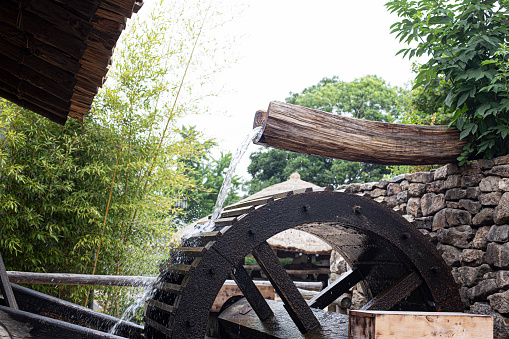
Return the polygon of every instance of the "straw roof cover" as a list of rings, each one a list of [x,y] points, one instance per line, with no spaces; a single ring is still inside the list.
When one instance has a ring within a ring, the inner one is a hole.
[[[144,0],[3,0],[0,10],[0,96],[63,125],[69,116],[82,121],[84,116],[89,111],[94,97],[103,83],[110,64],[114,47],[125,26],[127,19],[142,6]]]
[[[331,252],[332,248],[322,240],[306,232],[292,229],[281,232],[267,240],[270,246],[274,248],[290,251],[296,251],[308,254],[326,254]],[[306,181],[301,180],[300,175],[296,172],[294,172],[287,181],[270,186],[242,200],[242,202],[279,194],[290,191],[310,188],[317,189],[321,189],[321,187]]]

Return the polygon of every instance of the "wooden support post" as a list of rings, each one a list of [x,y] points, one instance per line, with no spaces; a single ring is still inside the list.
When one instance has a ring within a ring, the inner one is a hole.
[[[318,326],[319,323],[314,314],[281,264],[268,243],[264,241],[259,246],[252,250],[252,254],[260,266],[271,282],[276,292],[283,301],[286,309],[292,319],[302,333],[305,333]]]
[[[352,268],[343,274],[343,275],[328,286],[318,294],[313,297],[308,303],[310,307],[322,309],[326,307],[336,300],[339,297],[346,292],[352,287],[362,280],[363,278],[358,268]]]
[[[411,272],[403,277],[388,288],[379,295],[372,299],[360,309],[362,310],[389,310],[393,307],[399,302],[409,295],[417,288],[422,284],[422,280],[417,273]]]
[[[7,275],[5,267],[2,257],[0,253],[0,286],[1,292],[7,304],[7,306],[18,310],[18,306],[11,287],[9,279]]]
[[[249,275],[241,264],[234,268],[233,272],[233,277],[236,283],[241,290],[251,306],[258,316],[262,321],[267,319],[273,315],[273,312],[260,292],[249,276]]]

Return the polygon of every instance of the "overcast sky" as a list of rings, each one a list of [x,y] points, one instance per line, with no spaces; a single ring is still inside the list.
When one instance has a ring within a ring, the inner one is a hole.
[[[394,54],[402,47],[390,33],[389,26],[398,19],[386,11],[383,0],[348,1],[344,0],[318,0],[312,1],[290,0],[253,0],[229,28],[244,36],[236,49],[241,59],[221,75],[218,82],[224,84],[231,93],[220,95],[211,104],[213,109],[226,114],[190,118],[183,123],[195,125],[208,136],[216,138],[221,150],[234,152],[252,126],[254,114],[258,109],[266,109],[270,101],[276,100],[283,101],[292,92],[300,92],[306,87],[316,84],[324,77],[339,76],[341,80],[350,81],[365,75],[378,75],[393,85],[403,86],[412,79],[411,63]],[[237,172],[240,176],[249,177],[246,171],[249,161],[246,155]],[[259,146],[249,147],[249,152],[256,150]]]

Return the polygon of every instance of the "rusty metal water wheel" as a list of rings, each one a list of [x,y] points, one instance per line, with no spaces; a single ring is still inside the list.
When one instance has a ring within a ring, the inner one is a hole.
[[[160,267],[161,271],[153,298],[146,303],[145,328],[147,338],[204,338],[210,309],[217,294],[226,279],[232,274],[261,321],[273,315],[271,309],[263,299],[242,266],[243,258],[251,252],[266,274],[284,303],[289,316],[302,332],[311,331],[320,325],[309,307],[323,308],[360,281],[370,298],[366,309],[388,310],[394,307],[408,309],[434,311],[462,311],[458,290],[451,275],[451,269],[444,262],[432,244],[412,225],[395,212],[369,199],[353,195],[325,190],[316,192],[291,192],[235,205],[225,208],[213,231],[185,240],[168,261]],[[312,234],[322,239],[343,255],[352,269],[306,304],[265,240],[278,233],[292,227]]]

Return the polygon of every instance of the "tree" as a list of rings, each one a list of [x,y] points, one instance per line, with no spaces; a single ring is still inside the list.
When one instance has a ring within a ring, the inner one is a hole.
[[[332,113],[348,115],[356,118],[381,121],[394,121],[408,108],[404,105],[408,104],[407,91],[398,87],[392,87],[379,77],[373,76],[366,76],[351,82],[345,82],[336,77],[324,78],[316,85],[306,88],[300,93],[293,93],[285,100],[289,103],[299,105]],[[356,182],[377,181],[390,172],[388,166],[345,161],[294,153],[274,149],[255,152],[250,155],[251,163],[247,169],[252,178],[247,184],[249,194],[251,194],[271,185],[287,180],[291,174],[296,171],[300,174],[302,179],[320,186],[334,186]]]
[[[397,119],[403,108],[404,101],[402,99],[407,91],[399,87],[392,87],[386,83],[383,79],[372,75],[368,75],[350,82],[341,81],[337,76],[322,79],[318,84],[307,88],[300,93],[290,93],[292,96],[285,100],[289,103],[316,109],[332,113],[347,115],[360,119],[391,122]]]
[[[509,76],[507,38],[509,31],[507,20],[508,1],[483,0],[471,1],[466,0],[448,1],[417,1],[397,0],[386,3],[388,10],[397,14],[402,20],[392,25],[392,31],[403,41],[412,46],[397,52],[409,57],[428,55],[430,59],[420,67],[415,82],[415,87],[421,87],[432,92],[436,90],[441,93],[446,94],[444,102],[449,112],[454,113],[453,122],[461,132],[460,137],[470,139],[458,160],[460,165],[472,159],[484,157],[488,158],[508,154],[507,136],[509,135]]]

